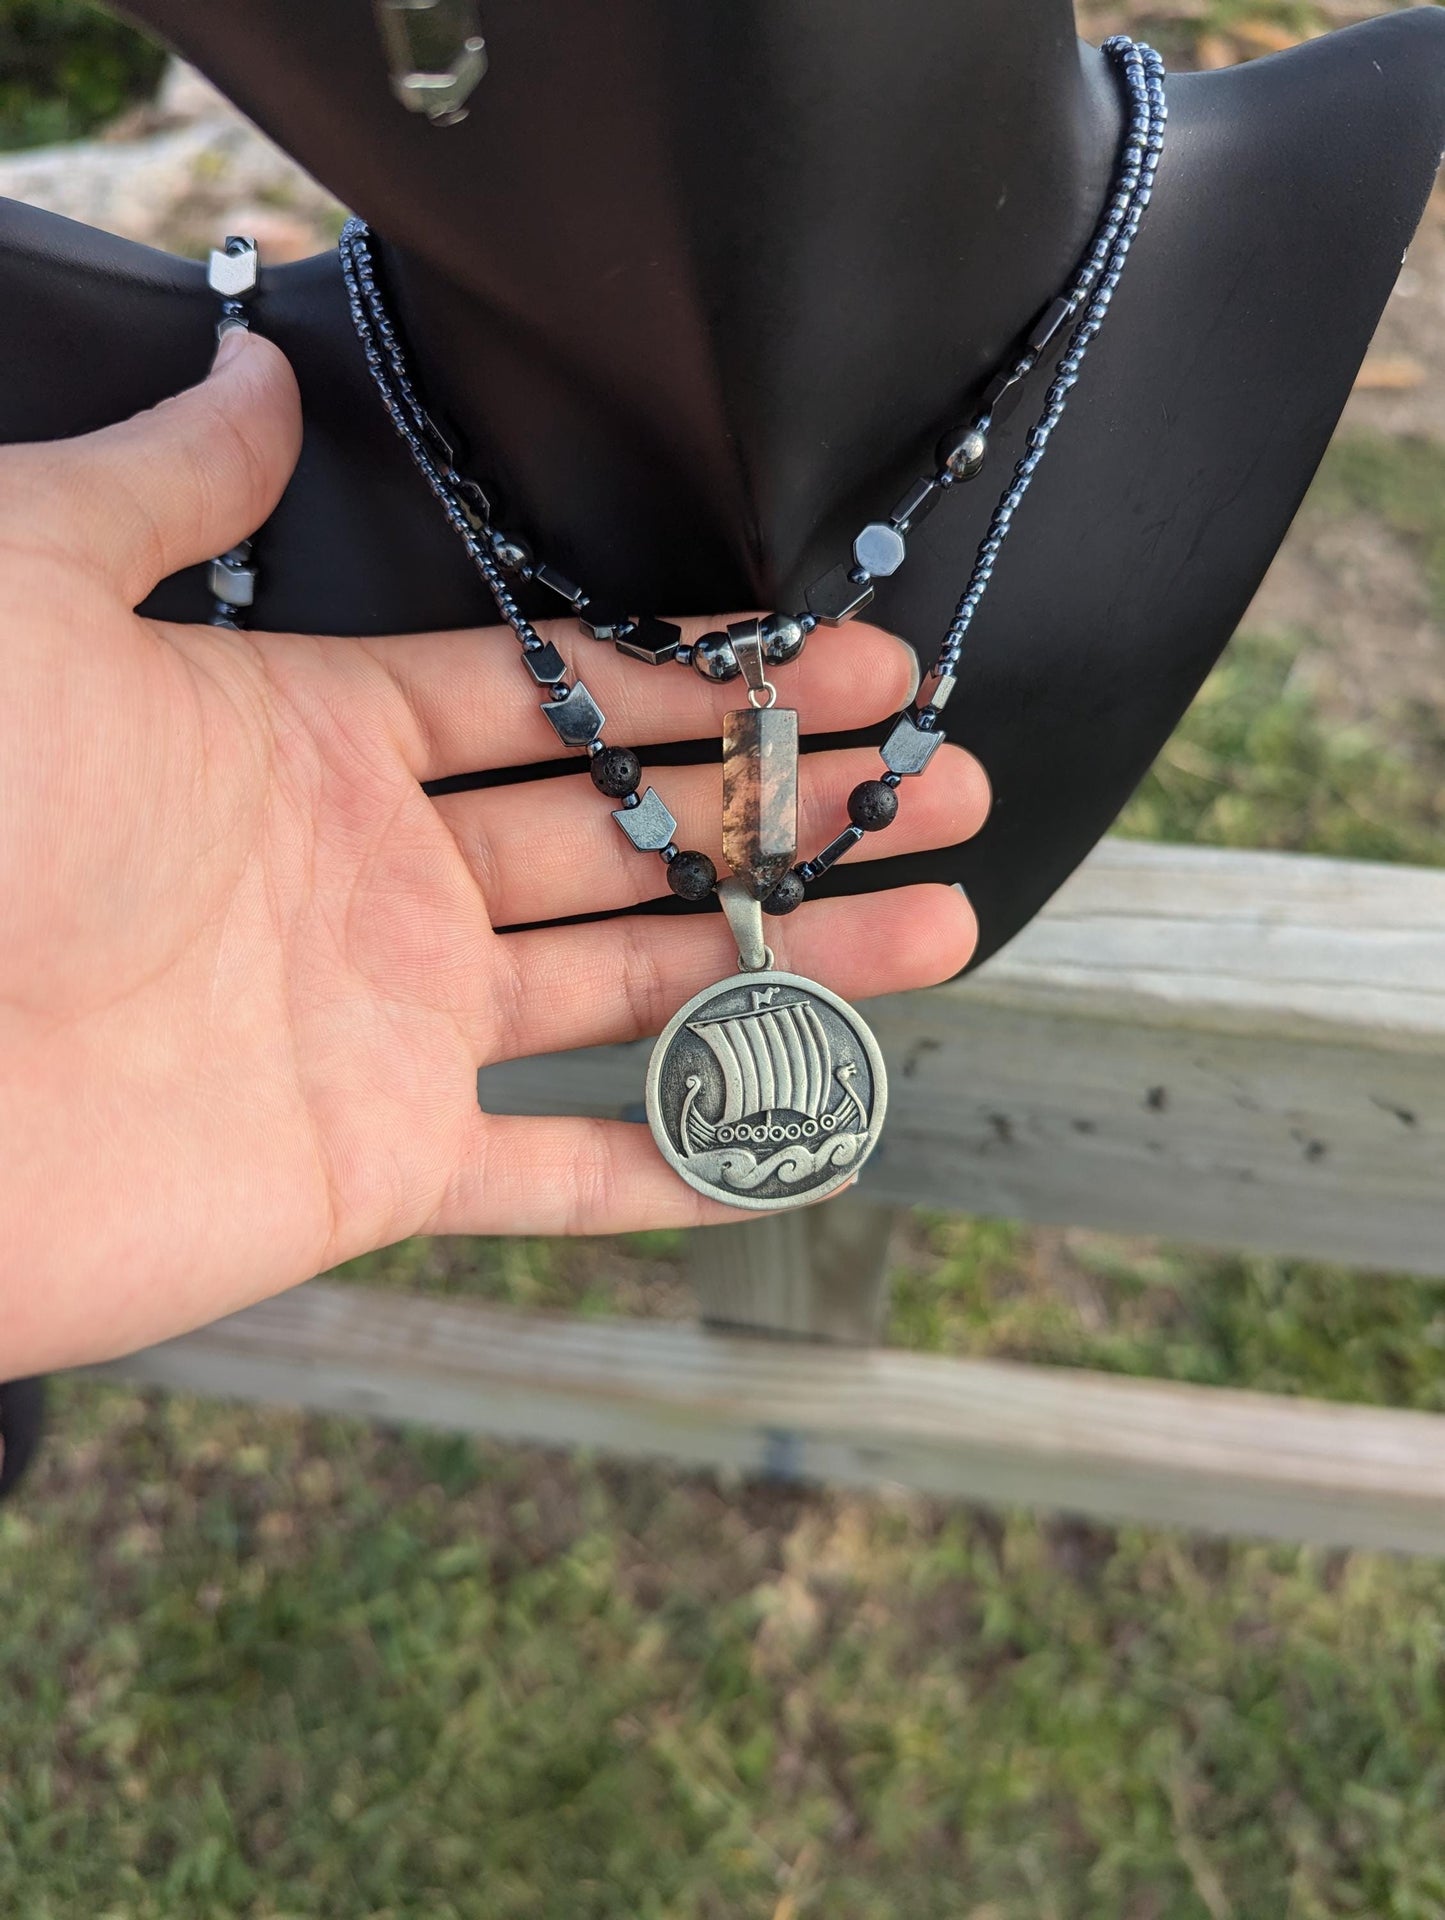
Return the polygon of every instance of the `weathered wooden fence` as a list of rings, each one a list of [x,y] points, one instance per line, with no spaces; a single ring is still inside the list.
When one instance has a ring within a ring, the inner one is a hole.
[[[946,1495],[1330,1543],[1445,1552],[1445,1418],[994,1362],[937,1359],[876,1348],[889,1232],[898,1207],[917,1204],[1284,1252],[1445,1277],[1445,873],[1284,856],[1111,843],[1103,845],[1027,932],[975,976],[935,992],[873,1002],[868,1010],[891,1070],[889,1128],[855,1193],[821,1207],[693,1236],[700,1325],[550,1320],[462,1304],[390,1297],[321,1282],[111,1367],[110,1377],[783,1476],[916,1488]],[[513,1064],[483,1076],[483,1100],[495,1109],[636,1115],[647,1044]]]

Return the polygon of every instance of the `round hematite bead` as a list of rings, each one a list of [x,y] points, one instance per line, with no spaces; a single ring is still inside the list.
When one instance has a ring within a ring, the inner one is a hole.
[[[526,542],[513,536],[497,533],[493,535],[493,551],[499,565],[506,571],[513,574],[519,574],[533,563],[533,554]]]
[[[669,887],[681,899],[694,903],[706,900],[716,885],[717,875],[714,863],[707,855],[697,851],[683,851],[676,854],[666,867]]]
[[[848,797],[848,812],[851,823],[867,832],[876,831],[891,825],[896,816],[899,804],[896,792],[881,780],[861,782]]]
[[[704,635],[693,647],[691,665],[702,677],[715,682],[729,681],[739,675],[741,669],[731,643],[724,633],[715,632]]]
[[[763,912],[776,917],[792,913],[804,902],[806,888],[796,868],[789,871],[762,903]]]
[[[593,783],[602,794],[612,798],[623,799],[635,793],[641,779],[641,763],[635,752],[625,747],[605,747],[590,760],[589,771]]]
[[[944,437],[937,447],[937,458],[940,466],[956,480],[967,481],[976,477],[983,467],[987,452],[987,437],[977,428],[955,430]]]
[[[774,613],[762,623],[763,652],[766,660],[773,665],[785,664],[796,658],[802,651],[807,639],[807,631],[802,622],[794,616]]]

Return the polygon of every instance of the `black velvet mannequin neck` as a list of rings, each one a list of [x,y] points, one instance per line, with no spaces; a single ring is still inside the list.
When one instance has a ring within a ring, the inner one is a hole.
[[[143,0],[134,7],[390,240],[389,273],[428,386],[510,502],[509,521],[593,589],[671,613],[786,604],[842,553],[858,519],[890,505],[1010,342],[1067,279],[1105,199],[1121,121],[1118,87],[1101,54],[1078,43],[1066,0],[696,0],[492,0],[483,19],[494,63],[462,127],[433,130],[392,102],[365,0]],[[948,725],[991,771],[996,814],[973,846],[834,874],[837,888],[960,877],[979,908],[986,955],[1025,922],[1105,829],[1192,696],[1251,598],[1319,460],[1428,193],[1445,133],[1445,13],[1428,8],[1368,23],[1235,72],[1176,78],[1160,184],[1114,310],[1020,519],[968,649]],[[380,417],[351,337],[331,259],[267,274],[258,320],[294,357],[308,410],[308,442],[296,480],[267,532],[258,625],[363,632],[489,619],[474,577]],[[197,269],[13,208],[0,219],[0,351],[34,377],[0,399],[0,434],[34,438],[115,417],[201,371],[211,310]],[[874,613],[931,657],[1032,411],[1026,400],[982,481],[936,514]],[[170,583],[155,610],[201,618],[195,579]],[[847,647],[846,629],[809,645]]]

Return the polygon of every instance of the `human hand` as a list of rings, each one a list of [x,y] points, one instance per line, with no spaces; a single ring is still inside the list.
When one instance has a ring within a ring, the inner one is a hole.
[[[411,1234],[609,1232],[731,1219],[670,1172],[644,1127],[579,1119],[492,1117],[477,1108],[475,1072],[484,1062],[645,1036],[735,961],[723,917],[645,917],[499,934],[494,928],[625,907],[666,890],[664,866],[631,850],[580,766],[577,775],[429,799],[420,781],[556,757],[558,745],[517,667],[506,628],[357,641],[161,624],[132,611],[162,576],[228,548],[263,522],[284,488],[300,443],[299,398],[286,360],[267,340],[235,333],[236,351],[201,385],[137,419],[78,440],[0,451],[0,1255],[0,1379],[111,1356],[199,1325],[361,1252]],[[812,903],[770,927],[779,962],[854,998],[941,981],[967,962],[976,934],[968,903],[946,886],[913,886],[884,895]],[[788,697],[813,731],[880,722],[908,698],[912,658],[898,640],[861,625],[815,641],[791,670]],[[590,648],[585,673],[618,741],[635,745],[715,734],[738,692]],[[977,831],[988,808],[987,782],[974,760],[948,746],[916,781],[885,847],[865,840],[859,856],[953,843]],[[852,786],[877,769],[871,751],[807,756],[800,776],[802,844],[832,837]],[[658,787],[679,821],[679,844],[719,854],[719,771],[669,768]],[[575,655],[575,628],[559,622],[554,636]]]

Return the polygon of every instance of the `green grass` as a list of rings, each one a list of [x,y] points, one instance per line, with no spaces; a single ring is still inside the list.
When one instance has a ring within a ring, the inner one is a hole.
[[[68,1387],[61,1443],[23,1509],[0,1516],[0,1689],[7,1704],[0,1767],[0,1910],[21,1920],[207,1920],[293,1916],[498,1920],[829,1915],[829,1920],[1161,1916],[1176,1920],[1365,1914],[1412,1920],[1445,1913],[1445,1579],[1439,1566],[1249,1548],[768,1489],[723,1489],[657,1469],[607,1469],[350,1426]]]

